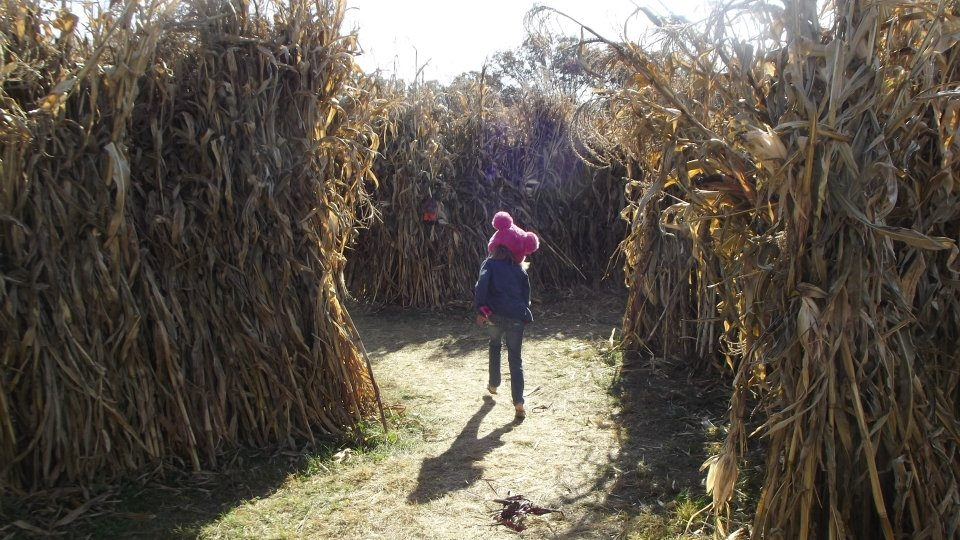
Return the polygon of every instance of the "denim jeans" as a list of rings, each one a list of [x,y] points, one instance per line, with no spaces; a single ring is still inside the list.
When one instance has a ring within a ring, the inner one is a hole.
[[[501,380],[501,359],[502,343],[506,343],[508,354],[508,361],[511,379],[511,396],[514,404],[523,404],[524,377],[521,353],[523,334],[525,325],[522,321],[515,319],[493,315],[490,319],[491,323],[488,327],[489,338],[489,386],[496,387],[500,386]]]

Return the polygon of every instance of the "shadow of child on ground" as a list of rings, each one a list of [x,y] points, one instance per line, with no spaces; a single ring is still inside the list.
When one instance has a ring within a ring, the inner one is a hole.
[[[410,503],[422,503],[439,498],[448,493],[468,487],[481,478],[483,469],[475,464],[493,450],[503,445],[502,435],[512,430],[515,424],[511,422],[492,431],[483,437],[478,439],[479,427],[483,418],[495,407],[495,401],[489,396],[484,396],[482,406],[469,420],[462,431],[444,453],[438,456],[424,459],[420,469],[416,489],[407,497]]]

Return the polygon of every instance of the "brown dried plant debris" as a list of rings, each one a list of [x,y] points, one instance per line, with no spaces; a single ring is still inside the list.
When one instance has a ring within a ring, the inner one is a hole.
[[[517,532],[521,532],[527,528],[524,522],[527,515],[533,515],[537,516],[555,513],[564,514],[561,510],[550,509],[538,506],[522,495],[518,494],[509,496],[503,499],[494,499],[493,502],[503,505],[503,508],[494,513],[493,517],[497,525],[503,525]]]

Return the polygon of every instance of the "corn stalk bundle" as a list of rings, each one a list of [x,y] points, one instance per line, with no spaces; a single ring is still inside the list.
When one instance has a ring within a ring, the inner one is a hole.
[[[588,168],[573,151],[568,132],[573,106],[559,98],[533,93],[522,100],[507,103],[481,78],[477,81],[444,89],[425,85],[411,86],[383,132],[383,157],[375,166],[382,183],[374,195],[381,219],[362,231],[347,268],[348,287],[359,299],[405,305],[435,306],[470,298],[479,263],[486,256],[486,243],[493,231],[489,221],[498,210],[510,211],[519,226],[539,233],[542,248],[531,257],[536,269],[530,273],[536,287],[565,287],[599,281],[624,229],[617,215],[624,204],[619,183],[607,171]],[[441,205],[439,224],[432,226],[422,223],[420,205],[429,197]]]
[[[623,345],[626,351],[660,357],[684,358],[692,365],[699,363],[708,364],[714,351],[703,351],[709,340],[691,339],[698,330],[712,331],[716,325],[699,323],[698,307],[709,310],[706,319],[713,319],[713,307],[708,298],[698,304],[698,292],[710,293],[692,286],[701,279],[692,252],[693,242],[682,235],[670,233],[659,226],[662,213],[667,204],[662,200],[642,206],[631,205],[624,210],[624,218],[632,224],[621,246],[625,255],[624,266],[625,281],[631,292],[628,296],[623,323]],[[629,189],[631,202],[636,203],[641,189]],[[632,181],[634,187],[641,182]]]
[[[699,280],[675,284],[696,290],[701,305],[711,304],[724,325],[724,337],[710,344],[726,353],[734,374],[729,434],[722,451],[708,462],[707,488],[712,492],[721,535],[746,452],[749,432],[761,437],[767,460],[752,525],[753,538],[957,538],[960,533],[960,497],[958,331],[957,239],[960,234],[957,155],[960,16],[956,3],[836,1],[824,15],[813,12],[813,3],[796,1],[777,6],[751,2],[752,22],[732,11],[720,12],[696,34],[688,26],[663,29],[674,38],[666,55],[654,56],[631,44],[608,43],[627,78],[609,105],[633,120],[620,126],[622,143],[648,174],[629,216],[634,219],[627,257],[656,256],[662,236],[636,226],[683,234],[691,247]],[[751,43],[727,33],[732,28],[758,28],[763,34]],[[668,207],[662,194],[668,187],[676,190]]]
[[[450,118],[435,87],[419,86],[408,89],[392,87],[381,80],[377,96],[391,104],[390,115],[381,128],[384,144],[374,169],[382,182],[375,192],[378,219],[368,223],[349,255],[347,285],[352,294],[365,300],[405,305],[434,306],[442,305],[461,292],[463,283],[469,282],[476,269],[464,262],[475,260],[466,253],[476,253],[478,242],[473,228],[447,216],[460,212],[459,202],[454,187],[456,180],[455,159],[443,143]],[[428,200],[439,206],[438,224],[427,223],[421,217]]]
[[[480,175],[471,182],[476,188],[475,198],[482,203],[487,216],[501,209],[509,211],[523,228],[533,230],[540,236],[541,249],[531,257],[535,268],[530,275],[536,287],[559,288],[587,282],[585,266],[593,263],[595,269],[605,263],[612,249],[600,260],[589,260],[590,247],[605,246],[594,225],[599,229],[614,222],[619,206],[612,210],[613,218],[605,223],[598,217],[611,212],[589,203],[599,202],[592,190],[593,174],[572,149],[569,136],[569,125],[574,111],[571,103],[564,99],[530,90],[520,99],[508,101],[496,100],[484,105],[481,116],[471,118],[471,125],[460,132],[466,135],[454,141],[455,152],[474,156]],[[488,216],[481,229],[488,236],[493,233]]]
[[[710,286],[717,267],[710,241],[709,226],[697,227],[694,231],[675,211],[674,204],[685,192],[660,164],[682,158],[675,151],[690,146],[677,132],[678,110],[666,107],[643,75],[634,72],[619,55],[637,54],[608,41],[613,53],[586,58],[596,77],[627,87],[621,92],[602,91],[599,97],[580,106],[577,117],[588,117],[589,121],[575,121],[574,136],[578,151],[586,161],[624,170],[626,205],[620,214],[628,226],[618,248],[622,255],[624,281],[629,291],[623,322],[624,350],[633,357],[638,353],[659,357],[683,358],[693,368],[707,368],[721,355],[714,344],[723,332],[721,322],[716,314],[717,288]],[[678,87],[691,81],[679,67],[675,76],[666,75],[661,84]],[[666,67],[655,67],[654,59],[644,56],[648,69],[666,73]],[[702,89],[692,87],[676,91],[695,96],[703,95]],[[667,134],[675,144],[666,146],[653,134]]]
[[[617,245],[626,231],[618,215],[624,206],[623,183],[610,168],[593,168],[575,151],[570,131],[575,111],[572,103],[545,95],[532,95],[516,104],[516,113],[524,120],[520,129],[527,134],[520,146],[523,152],[515,170],[506,169],[506,179],[519,178],[513,184],[522,187],[522,202],[531,208],[529,221],[542,237],[543,251],[537,258],[536,280],[545,287],[554,288],[569,287],[579,283],[597,286],[606,278],[619,283],[620,272],[609,271],[611,258],[615,257]]]
[[[64,11],[50,24],[38,3],[4,2],[1,32],[3,58],[1,142],[2,146],[0,336],[0,487],[19,494],[48,486],[104,483],[152,465],[216,467],[220,453],[239,447],[297,444],[350,426],[371,408],[374,383],[355,344],[353,326],[339,299],[344,256],[371,167],[377,138],[370,132],[371,100],[354,72],[352,36],[339,37],[343,3],[295,1],[250,7],[244,3],[125,3],[115,11],[88,16],[90,29],[82,41],[72,29],[78,18]],[[254,13],[270,13],[270,22]]]

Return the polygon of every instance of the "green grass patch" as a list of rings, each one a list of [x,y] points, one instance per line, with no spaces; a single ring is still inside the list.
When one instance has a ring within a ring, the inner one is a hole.
[[[317,501],[332,508],[349,506],[351,492],[373,466],[390,456],[410,452],[423,442],[424,424],[416,415],[408,416],[397,408],[384,410],[390,429],[385,431],[378,418],[362,421],[341,438],[319,440],[316,445],[302,452],[286,451],[245,451],[221,458],[229,462],[222,472],[212,473],[176,472],[145,484],[131,482],[119,487],[109,499],[117,502],[81,518],[71,525],[71,537],[167,539],[225,538],[260,538],[262,532],[272,538],[296,538],[296,525]],[[277,505],[276,512],[269,513],[272,523],[264,523],[262,507]],[[318,479],[325,479],[322,495],[312,484]],[[28,513],[24,516],[4,516],[31,521],[38,516]]]

